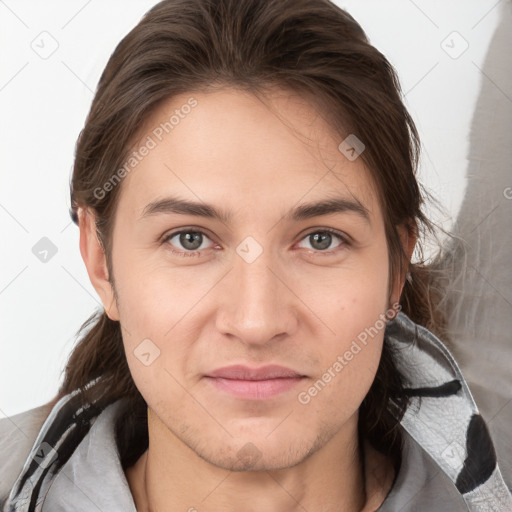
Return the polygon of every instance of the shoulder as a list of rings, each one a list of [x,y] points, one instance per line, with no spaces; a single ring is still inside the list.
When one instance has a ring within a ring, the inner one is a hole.
[[[53,403],[51,402],[12,416],[0,419],[0,503],[2,503],[8,496],[15,481],[19,475],[28,456],[35,440],[42,426],[52,409]]]

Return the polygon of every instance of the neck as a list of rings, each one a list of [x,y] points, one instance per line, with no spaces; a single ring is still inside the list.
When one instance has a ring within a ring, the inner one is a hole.
[[[199,512],[211,510],[237,511],[246,508],[249,495],[252,510],[270,512],[292,512],[308,510],[321,510],[327,512],[369,512],[380,506],[391,486],[394,477],[391,463],[366,442],[360,445],[357,434],[357,418],[309,456],[293,467],[260,471],[232,471],[218,467],[201,458],[167,429],[156,416],[148,414],[149,448],[126,473],[138,512],[182,511]]]

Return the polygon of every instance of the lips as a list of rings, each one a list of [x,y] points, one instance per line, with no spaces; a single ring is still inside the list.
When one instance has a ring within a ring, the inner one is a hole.
[[[242,365],[234,365],[214,370],[205,376],[206,380],[212,384],[215,390],[246,400],[261,400],[270,398],[285,392],[296,386],[305,376],[300,374],[292,369],[276,365],[270,365],[258,368],[252,368]]]
[[[208,374],[209,377],[218,377],[226,379],[245,380],[265,380],[283,378],[296,378],[304,376],[289,368],[277,365],[269,365],[258,368],[252,368],[242,365],[234,365],[232,366],[220,368]]]

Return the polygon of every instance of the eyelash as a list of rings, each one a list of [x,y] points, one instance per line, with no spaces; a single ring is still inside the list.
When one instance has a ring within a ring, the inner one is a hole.
[[[348,236],[337,230],[330,228],[323,228],[321,229],[316,229],[304,235],[299,242],[300,242],[313,234],[320,233],[327,233],[332,234],[339,238],[341,243],[333,250],[324,250],[306,249],[320,255],[331,255],[337,251],[352,246]],[[206,237],[211,240],[207,233],[199,229],[183,229],[164,236],[161,243],[166,243],[177,235],[184,233],[198,233]],[[168,244],[171,253],[182,256],[200,256],[202,251],[203,250],[187,251],[181,251],[174,249],[172,245]]]

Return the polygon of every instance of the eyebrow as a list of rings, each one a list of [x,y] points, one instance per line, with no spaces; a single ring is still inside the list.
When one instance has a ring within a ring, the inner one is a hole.
[[[149,203],[144,209],[139,220],[158,214],[178,214],[198,216],[208,218],[216,219],[226,224],[229,223],[232,217],[231,213],[202,202],[197,202],[181,199],[177,197],[168,197]],[[305,203],[298,206],[285,215],[285,219],[289,220],[298,221],[325,215],[340,213],[354,213],[358,215],[369,224],[371,224],[369,211],[357,198],[351,199],[341,197],[337,197],[316,202]]]

